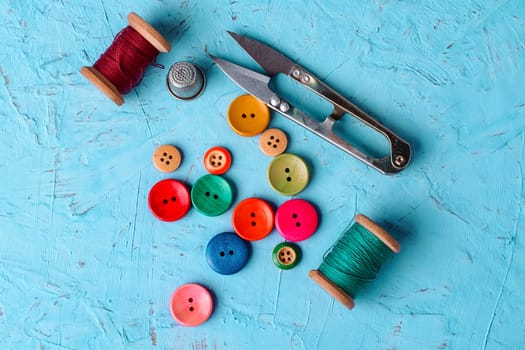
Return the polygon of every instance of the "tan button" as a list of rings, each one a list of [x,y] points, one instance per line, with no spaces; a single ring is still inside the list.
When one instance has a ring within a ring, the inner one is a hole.
[[[265,155],[272,156],[276,156],[282,154],[286,150],[287,146],[287,136],[281,129],[271,128],[264,131],[259,140],[260,149]]]
[[[153,155],[153,164],[159,171],[164,172],[171,172],[177,169],[181,162],[181,154],[179,150],[175,147],[171,145],[162,145],[156,149]]]

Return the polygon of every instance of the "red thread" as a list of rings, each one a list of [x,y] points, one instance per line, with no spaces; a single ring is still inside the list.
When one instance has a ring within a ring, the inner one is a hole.
[[[135,86],[139,83],[147,66],[152,64],[159,53],[159,51],[133,28],[129,26],[118,33],[110,47],[103,53],[94,65],[97,70],[116,87],[121,94],[126,94]]]

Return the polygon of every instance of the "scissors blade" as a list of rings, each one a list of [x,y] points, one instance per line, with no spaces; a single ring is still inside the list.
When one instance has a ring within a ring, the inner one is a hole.
[[[289,74],[294,66],[294,62],[274,49],[254,39],[228,31],[228,32],[247,53],[266,71],[270,77],[272,77],[279,73]]]
[[[223,72],[234,82],[250,94],[267,104],[275,93],[268,87],[270,77],[245,68],[220,58],[210,55],[212,59]]]

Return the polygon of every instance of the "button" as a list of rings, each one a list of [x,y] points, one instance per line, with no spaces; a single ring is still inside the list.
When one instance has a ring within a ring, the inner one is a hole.
[[[228,109],[228,122],[233,131],[239,135],[248,137],[257,135],[264,131],[268,125],[270,120],[270,113],[268,107],[262,102],[251,95],[242,95],[233,100]]]
[[[208,320],[213,310],[213,300],[209,291],[201,285],[197,284],[185,284],[176,289],[171,298],[170,303],[170,311],[175,320],[182,325],[187,326],[196,326],[201,324]]]
[[[229,169],[232,162],[232,158],[231,154],[227,149],[222,147],[217,146],[209,149],[205,154],[203,159],[205,168],[212,174],[219,175],[226,173]]]
[[[159,171],[164,172],[171,172],[175,170],[179,167],[182,158],[179,150],[175,147],[171,145],[163,145],[158,147],[155,151],[153,155],[153,164]]]
[[[296,155],[288,153],[284,153],[273,159],[268,168],[267,175],[268,181],[271,187],[277,192],[283,195],[290,196],[294,195],[302,191],[308,183],[309,179],[309,170],[304,160]]]
[[[299,247],[295,244],[287,242],[282,242],[277,245],[273,250],[272,255],[272,259],[275,265],[279,268],[285,270],[289,270],[296,266],[300,260],[301,256],[301,251]]]
[[[278,232],[287,240],[294,242],[302,241],[312,236],[316,230],[318,225],[318,215],[314,206],[306,200],[300,199],[293,199],[285,202],[277,209],[275,217],[275,222]]]
[[[246,240],[253,241],[262,239],[270,234],[274,226],[274,212],[270,204],[263,200],[258,198],[247,198],[238,203],[236,207],[234,208],[232,216],[232,222],[234,230],[240,237]]]
[[[233,192],[229,183],[223,178],[221,176],[209,174],[198,179],[191,189],[191,201],[196,209],[202,214],[208,216],[217,216],[226,212],[233,202]]]
[[[265,155],[272,156],[276,156],[282,154],[286,150],[288,143],[287,136],[281,129],[271,128],[264,131],[259,140],[259,145],[261,150]]]
[[[184,216],[189,210],[191,206],[189,190],[185,184],[175,179],[166,179],[158,182],[151,188],[148,197],[148,205],[154,216],[160,220],[169,222],[178,220]]]
[[[208,264],[213,270],[220,274],[227,275],[233,274],[241,270],[246,264],[248,260],[250,251],[250,244],[241,238],[236,234],[232,232],[223,232],[213,237],[209,242],[206,249],[206,256]]]

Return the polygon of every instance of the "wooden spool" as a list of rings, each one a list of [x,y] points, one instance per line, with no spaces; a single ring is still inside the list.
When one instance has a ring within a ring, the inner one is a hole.
[[[171,44],[158,32],[149,24],[133,11],[127,17],[128,21],[128,25],[138,32],[143,37],[160,52],[169,52],[171,48]],[[80,69],[80,73],[92,83],[96,87],[108,97],[116,104],[120,106],[124,103],[124,99],[122,95],[112,83],[106,78],[95,68],[91,66],[85,66]]]
[[[309,273],[309,277],[322,288],[343,305],[349,309],[353,309],[355,305],[354,299],[341,288],[327,278],[324,274],[317,270],[311,270]],[[400,252],[400,245],[392,236],[373,221],[361,213],[355,216],[355,221],[377,237],[379,239],[395,253]]]

